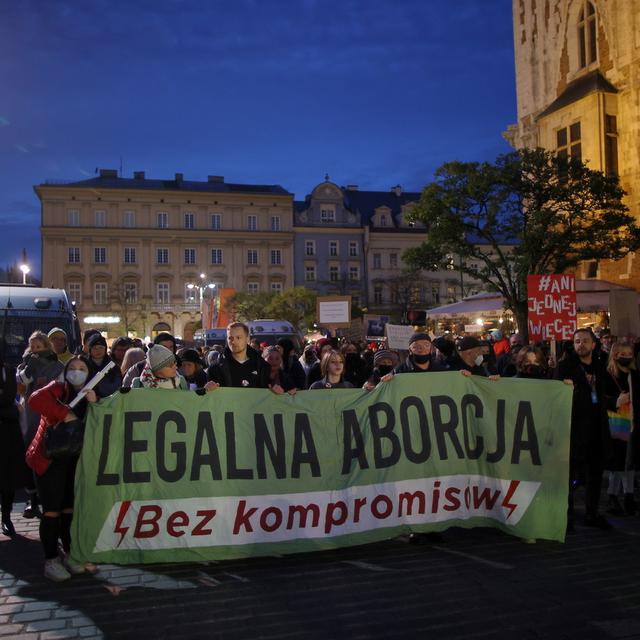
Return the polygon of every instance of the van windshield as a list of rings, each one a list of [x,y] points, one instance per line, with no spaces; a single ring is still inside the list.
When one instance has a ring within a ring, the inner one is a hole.
[[[22,356],[28,345],[28,338],[35,331],[43,331],[46,335],[53,327],[60,327],[67,333],[69,350],[73,351],[76,345],[72,344],[70,336],[74,335],[70,320],[58,317],[54,318],[29,315],[21,317],[10,316],[6,317],[6,326],[3,332],[3,325],[5,321],[4,315],[0,313],[0,336],[4,334],[6,343],[4,360],[15,367],[22,361]]]

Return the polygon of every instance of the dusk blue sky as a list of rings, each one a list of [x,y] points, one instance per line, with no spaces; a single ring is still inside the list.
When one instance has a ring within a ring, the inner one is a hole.
[[[97,168],[123,168],[123,176],[142,169],[150,178],[170,178],[182,171],[186,179],[205,180],[208,174],[223,175],[228,182],[280,184],[301,199],[328,173],[338,185],[358,184],[361,189],[385,190],[399,183],[407,190],[420,190],[431,180],[434,170],[446,160],[488,160],[510,149],[501,134],[516,118],[511,1],[505,0],[101,0],[0,0],[0,267],[18,260],[23,246],[38,273],[40,258],[40,206],[32,186],[44,181],[92,177]]]

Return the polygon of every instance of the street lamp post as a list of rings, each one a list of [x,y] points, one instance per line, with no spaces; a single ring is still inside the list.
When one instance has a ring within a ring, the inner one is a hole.
[[[205,273],[200,273],[200,283],[188,283],[187,288],[193,292],[198,291],[199,299],[199,306],[201,318],[202,328],[206,330],[205,323],[204,294],[207,289],[212,291],[216,288],[216,284],[212,282],[205,283],[206,279],[207,279]],[[209,312],[205,316],[210,317]]]
[[[21,264],[19,268],[21,271],[23,275],[23,285],[27,285],[27,275],[30,271],[30,267],[29,266],[25,264]]]

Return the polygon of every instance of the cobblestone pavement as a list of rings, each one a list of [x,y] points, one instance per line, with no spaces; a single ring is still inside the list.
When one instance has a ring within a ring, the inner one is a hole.
[[[370,545],[327,552],[199,564],[126,566],[100,565],[95,574],[77,576],[59,585],[44,579],[36,522],[21,518],[22,504],[16,504],[14,522],[20,535],[12,540],[0,535],[0,639],[42,640],[57,638],[135,638],[143,640],[166,638],[274,639],[471,638],[575,640],[640,638],[640,517],[611,519],[616,528],[609,533],[577,526],[565,544],[543,542],[532,545],[490,529],[448,530],[443,543],[419,546],[397,539]]]

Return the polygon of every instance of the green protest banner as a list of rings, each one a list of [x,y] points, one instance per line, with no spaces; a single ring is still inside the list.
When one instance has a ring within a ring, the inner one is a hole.
[[[116,563],[195,561],[290,553],[358,544],[389,538],[410,531],[438,531],[451,527],[493,526],[516,536],[564,541],[566,523],[570,421],[572,389],[561,382],[509,379],[495,381],[450,372],[400,375],[369,393],[359,390],[312,391],[280,396],[264,390],[219,389],[202,397],[187,391],[135,389],[126,394],[117,394],[89,407],[84,447],[78,466],[72,552],[75,560]]]

